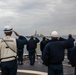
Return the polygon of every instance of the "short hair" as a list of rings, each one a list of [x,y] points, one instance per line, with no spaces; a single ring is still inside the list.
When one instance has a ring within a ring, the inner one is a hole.
[[[68,37],[72,37],[72,34],[69,34]]]

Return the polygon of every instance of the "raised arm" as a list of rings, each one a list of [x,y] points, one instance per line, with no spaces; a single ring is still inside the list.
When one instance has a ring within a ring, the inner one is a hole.
[[[15,35],[19,37],[20,36],[16,31],[12,31],[16,34]]]

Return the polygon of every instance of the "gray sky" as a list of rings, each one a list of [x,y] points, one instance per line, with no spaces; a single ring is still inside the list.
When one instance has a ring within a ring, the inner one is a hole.
[[[26,35],[30,35],[34,34],[36,30],[37,30],[37,31],[39,34],[50,35],[50,33],[54,30],[58,31],[60,35],[66,35],[70,33],[74,35],[76,34],[76,0],[0,0],[0,33],[2,37],[3,33],[3,30],[4,26],[8,25],[12,26],[14,30],[15,30],[19,33],[26,36]]]

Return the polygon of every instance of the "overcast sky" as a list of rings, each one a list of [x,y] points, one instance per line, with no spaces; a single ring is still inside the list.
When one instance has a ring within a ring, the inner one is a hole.
[[[0,0],[0,36],[4,35],[3,34],[3,30],[4,26],[9,25],[13,27],[13,29],[17,31],[18,33],[26,36],[27,35],[33,35],[37,29],[37,31],[40,35],[41,34],[46,35],[50,35],[50,33],[54,30],[58,31],[59,33],[59,35],[68,35],[70,33],[74,35],[76,34],[76,0]]]

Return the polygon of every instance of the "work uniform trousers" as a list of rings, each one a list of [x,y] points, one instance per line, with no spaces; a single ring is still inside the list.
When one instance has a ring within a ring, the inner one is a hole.
[[[17,75],[17,60],[13,60],[11,61],[5,62],[1,62],[1,72],[2,70],[1,75]]]
[[[23,62],[23,49],[18,49],[18,60],[19,62]]]
[[[70,59],[71,51],[72,53],[71,49],[68,49],[67,52],[67,58]]]
[[[48,75],[63,75],[63,68],[62,64],[56,65],[52,65],[52,64],[48,66]]]
[[[34,64],[35,62],[35,50],[30,50],[29,52],[29,56],[30,64]]]

